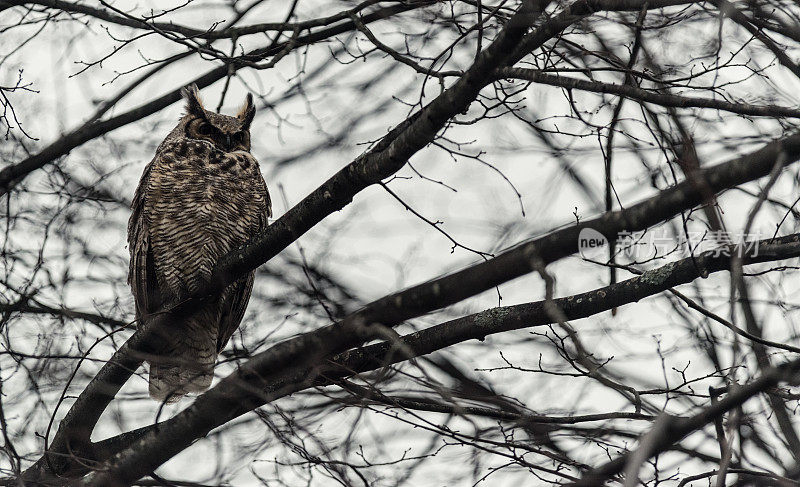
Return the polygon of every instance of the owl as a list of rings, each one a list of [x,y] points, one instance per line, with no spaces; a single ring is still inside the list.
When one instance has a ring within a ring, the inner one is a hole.
[[[206,110],[194,85],[183,90],[186,101],[186,113],[158,147],[154,158],[145,168],[132,202],[132,212],[128,226],[128,244],[131,257],[128,280],[134,297],[137,323],[148,315],[173,306],[180,298],[198,290],[208,283],[214,267],[221,258],[266,228],[271,212],[270,197],[258,163],[250,153],[251,142],[250,129],[255,113],[252,95],[248,95],[238,114],[232,117]],[[159,355],[149,358],[149,394],[158,401],[175,402],[186,394],[206,390],[211,384],[216,357],[240,324],[252,291],[254,271],[215,295],[206,297],[200,306],[165,330],[158,330],[162,347]]]

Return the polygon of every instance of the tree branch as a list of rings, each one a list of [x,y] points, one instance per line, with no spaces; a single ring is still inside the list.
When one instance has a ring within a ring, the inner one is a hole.
[[[208,29],[200,29],[171,22],[154,22],[113,13],[105,9],[97,8],[86,5],[60,0],[9,0],[0,2],[0,6],[7,8],[26,5],[36,5],[59,11],[86,15],[96,19],[126,27],[155,31],[171,32],[183,35],[189,38],[195,38],[211,40],[222,39],[233,39],[247,35],[276,31],[281,32],[291,32],[296,29],[303,30],[330,25],[348,18],[349,14],[354,14],[380,2],[380,0],[366,0],[352,8],[329,16],[297,22],[281,22],[261,23],[238,27],[225,27],[216,31],[216,24]]]
[[[618,95],[641,102],[653,103],[665,107],[688,108],[692,107],[701,108],[709,108],[744,115],[772,117],[800,118],[800,109],[770,105],[755,105],[744,103],[736,103],[720,100],[652,92],[647,90],[630,85],[621,85],[596,81],[585,80],[564,76],[555,76],[531,69],[507,67],[497,70],[498,79],[510,78],[518,79],[570,89],[574,89],[596,93],[602,93]]]
[[[681,418],[668,415],[663,415],[664,426],[664,433],[658,437],[654,438],[649,450],[649,458],[666,450],[673,444],[695,431],[699,430],[727,412],[741,405],[749,399],[776,386],[782,382],[792,382],[797,380],[797,375],[800,371],[800,360],[794,360],[766,370],[762,374],[759,378],[730,392],[725,398],[701,410],[691,417]],[[628,460],[636,450],[627,452],[583,475],[579,481],[565,485],[572,487],[592,487],[600,485],[623,470]]]

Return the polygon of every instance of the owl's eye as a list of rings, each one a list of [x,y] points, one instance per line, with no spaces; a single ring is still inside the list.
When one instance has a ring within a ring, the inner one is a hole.
[[[213,128],[208,124],[200,124],[197,129],[197,133],[200,135],[207,136],[211,136],[213,133]]]

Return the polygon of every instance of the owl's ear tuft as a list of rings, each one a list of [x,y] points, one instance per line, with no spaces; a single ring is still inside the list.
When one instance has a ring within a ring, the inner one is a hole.
[[[237,114],[237,118],[242,120],[244,128],[249,128],[255,114],[255,108],[252,94],[248,93],[248,94],[244,103]]]
[[[195,83],[188,86],[182,89],[182,94],[187,102],[186,109],[188,114],[192,114],[201,117],[205,117],[205,110],[199,95],[199,91]]]

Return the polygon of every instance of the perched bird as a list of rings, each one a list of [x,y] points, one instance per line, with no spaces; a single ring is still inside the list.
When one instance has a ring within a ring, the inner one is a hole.
[[[255,114],[252,95],[248,95],[238,114],[232,117],[205,110],[195,85],[183,90],[186,101],[186,113],[158,147],[154,159],[146,166],[132,202],[132,212],[128,227],[128,241],[131,258],[128,279],[135,301],[137,322],[176,303],[179,298],[197,290],[207,283],[218,260],[266,228],[271,211],[270,197],[258,164],[250,152],[250,126]],[[253,271],[217,295],[206,298],[202,305],[163,333],[163,349],[158,357],[149,359],[149,391],[152,398],[173,403],[187,393],[205,391],[211,384],[217,355],[240,324],[251,294],[254,276]]]

